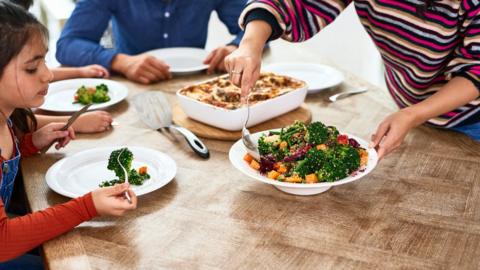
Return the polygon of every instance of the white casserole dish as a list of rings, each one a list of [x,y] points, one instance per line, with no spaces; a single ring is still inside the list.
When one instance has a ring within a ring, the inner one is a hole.
[[[246,107],[242,107],[237,109],[231,110],[204,103],[181,94],[182,88],[176,94],[179,105],[188,117],[203,123],[219,128],[230,131],[236,131],[241,130],[246,119],[247,115]],[[304,102],[307,92],[308,87],[305,82],[303,87],[273,98],[250,105],[250,117],[247,127],[251,127],[298,108]],[[200,84],[208,82],[217,79],[214,79],[199,83]],[[294,80],[301,81],[296,79]]]

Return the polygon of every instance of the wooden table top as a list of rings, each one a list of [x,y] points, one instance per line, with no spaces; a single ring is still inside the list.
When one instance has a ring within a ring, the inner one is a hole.
[[[117,145],[144,146],[166,152],[177,161],[178,170],[174,181],[159,190],[141,197],[137,209],[121,218],[97,218],[81,225],[72,231],[43,245],[45,259],[50,269],[239,269],[265,268],[272,269],[376,269],[395,268],[424,269],[480,269],[480,144],[456,133],[424,127],[416,128],[409,134],[401,148],[383,160],[371,174],[359,181],[336,187],[320,195],[303,197],[285,194],[268,185],[246,177],[229,163],[227,154],[232,142],[204,140],[211,152],[211,159],[204,160],[196,156],[180,137],[178,142],[172,141],[159,133],[148,129],[141,121],[128,101],[136,94],[146,91],[165,91],[173,103],[175,90],[188,84],[205,79],[204,74],[175,79],[150,86],[142,86],[116,78],[127,85],[130,91],[127,100],[110,109],[119,125],[107,133],[80,136],[65,149],[25,159],[22,164],[26,192],[31,209],[35,211],[69,200],[50,190],[45,182],[45,174],[49,167],[63,157],[97,146]],[[306,103],[312,111],[313,119],[337,126],[342,130],[367,139],[382,119],[396,109],[386,92],[352,76],[347,76],[346,82],[339,88],[308,97]],[[370,92],[331,103],[325,100],[331,94],[363,85],[370,87]]]

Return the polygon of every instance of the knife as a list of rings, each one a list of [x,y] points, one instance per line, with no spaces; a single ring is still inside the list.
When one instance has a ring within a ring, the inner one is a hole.
[[[76,120],[79,116],[88,110],[88,108],[93,104],[89,104],[85,106],[80,110],[76,112],[68,119],[67,124],[60,129],[60,131],[66,131]],[[52,145],[58,141],[59,140],[54,140],[48,145],[41,149],[41,154],[45,154]]]

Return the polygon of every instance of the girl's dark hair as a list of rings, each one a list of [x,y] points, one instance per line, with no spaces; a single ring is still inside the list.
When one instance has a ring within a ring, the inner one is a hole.
[[[11,2],[12,2],[23,7],[26,11],[27,10],[32,6],[33,2],[33,0],[11,0]]]
[[[46,41],[48,38],[48,31],[32,14],[27,12],[23,7],[6,0],[0,0],[0,78],[2,77],[5,67],[9,64],[11,60],[17,56],[28,41],[32,38],[38,37],[42,38]],[[37,126],[37,122],[33,113],[29,108],[24,109],[16,109],[11,116],[11,119],[14,125],[16,131],[26,133],[35,130]],[[29,1],[21,1],[20,2],[26,3]]]

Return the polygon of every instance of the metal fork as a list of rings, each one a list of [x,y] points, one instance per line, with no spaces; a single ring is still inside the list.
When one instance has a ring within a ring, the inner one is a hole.
[[[329,99],[332,102],[338,101],[336,100],[344,98],[351,95],[353,95],[363,93],[369,90],[368,89],[367,87],[361,87],[355,90],[340,93],[330,96]]]
[[[254,142],[249,131],[246,126],[247,126],[249,119],[250,112],[250,108],[249,103],[251,90],[247,97],[246,105],[247,109],[247,117],[242,129],[242,141],[247,150],[248,153],[254,158],[258,160],[260,159],[257,143]]]
[[[120,161],[120,157],[121,155],[125,150],[125,148],[124,148],[117,157],[117,161],[122,169],[124,173],[125,177],[125,182],[128,183],[128,173],[124,166],[123,165]],[[131,199],[128,193],[128,191],[125,191],[125,196],[129,203],[132,203]]]

